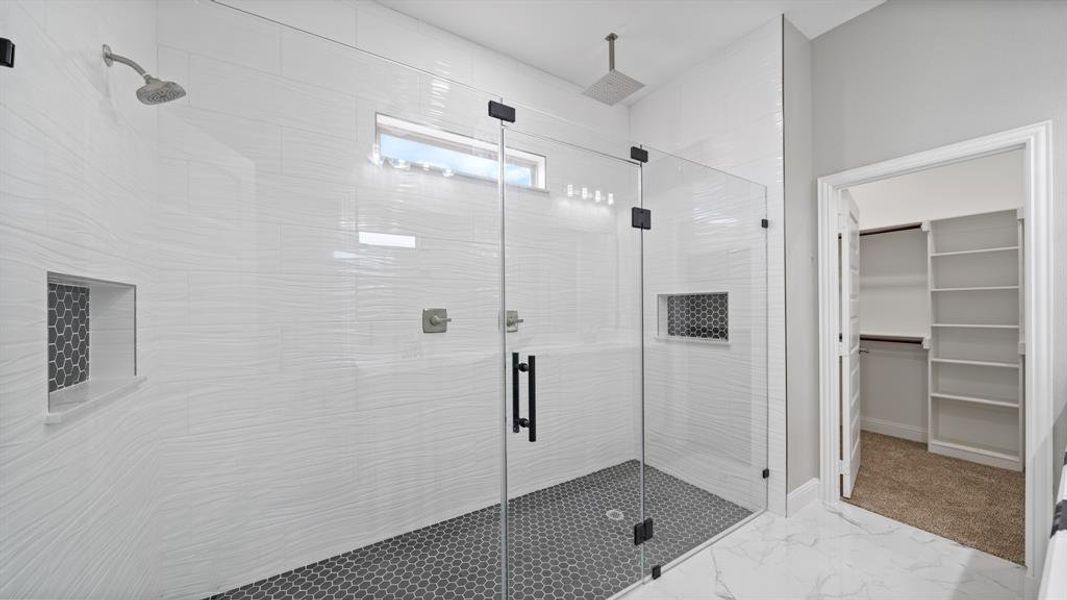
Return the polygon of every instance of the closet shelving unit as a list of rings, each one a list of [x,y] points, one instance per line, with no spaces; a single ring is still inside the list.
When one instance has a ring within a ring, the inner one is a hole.
[[[1012,470],[1022,470],[1024,430],[1023,377],[1024,346],[1021,334],[1023,304],[1021,290],[1023,222],[1020,211],[1010,210],[924,222],[927,237],[931,327],[928,376],[928,451]]]

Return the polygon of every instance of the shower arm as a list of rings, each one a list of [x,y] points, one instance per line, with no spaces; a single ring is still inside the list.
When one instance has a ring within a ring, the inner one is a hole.
[[[610,33],[605,39],[609,44],[609,71],[615,71],[615,40],[619,37],[614,33]]]
[[[114,54],[111,50],[109,46],[105,44],[103,47],[103,55],[105,63],[110,66],[115,62],[127,65],[132,68],[147,81],[152,77],[137,63],[130,59],[120,55]]]

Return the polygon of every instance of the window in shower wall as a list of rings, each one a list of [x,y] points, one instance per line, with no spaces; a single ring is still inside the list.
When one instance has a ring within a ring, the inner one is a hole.
[[[498,175],[498,144],[418,124],[378,113],[376,117],[376,146],[371,158],[373,163],[403,170],[420,170],[437,173],[445,177],[461,176],[496,182]],[[508,184],[535,189],[545,189],[546,173],[546,158],[541,155],[514,149],[508,149],[505,178]]]

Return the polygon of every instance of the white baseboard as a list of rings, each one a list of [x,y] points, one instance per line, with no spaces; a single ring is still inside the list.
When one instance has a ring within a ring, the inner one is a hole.
[[[820,482],[818,478],[812,478],[789,493],[787,499],[787,515],[791,516],[795,514],[818,499],[820,487]]]
[[[927,432],[925,429],[911,425],[902,424],[886,420],[863,416],[861,419],[861,429],[885,435],[909,440],[919,442],[926,443],[927,439]]]

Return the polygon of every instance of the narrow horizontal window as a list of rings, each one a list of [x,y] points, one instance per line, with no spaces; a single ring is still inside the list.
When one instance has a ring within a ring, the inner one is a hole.
[[[498,144],[413,123],[377,113],[375,154],[371,160],[378,164],[404,170],[420,170],[436,173],[446,177],[459,176],[496,181],[498,176]],[[545,190],[545,172],[546,160],[544,156],[509,148],[506,152],[505,182],[510,185]]]

